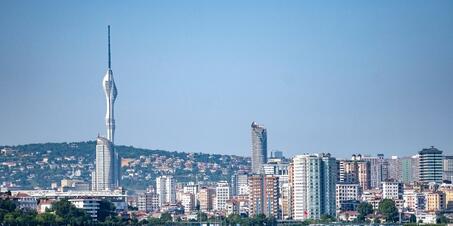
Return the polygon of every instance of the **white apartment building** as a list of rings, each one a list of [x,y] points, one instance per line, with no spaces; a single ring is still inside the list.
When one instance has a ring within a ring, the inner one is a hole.
[[[97,212],[99,209],[99,205],[100,200],[98,199],[69,199],[68,201],[75,205],[78,208],[84,209],[92,218],[97,218]]]
[[[336,189],[335,185],[336,181],[336,160],[329,155],[331,154],[308,154],[306,155],[298,155],[293,158],[293,162],[291,166],[289,178],[291,189],[291,194],[292,198],[291,205],[291,212],[293,220],[320,219],[321,215],[328,215],[335,216],[335,201]]]
[[[187,214],[188,214],[195,210],[195,195],[191,193],[183,193],[181,199],[181,203],[184,208],[184,213]]]
[[[159,201],[159,205],[160,207],[166,204],[172,204],[176,203],[176,186],[175,179],[171,176],[161,176],[157,178],[156,179],[156,192],[158,195]]]
[[[228,182],[224,181],[220,181],[222,182],[218,182],[216,188],[215,209],[218,210],[225,210],[226,208],[226,203],[229,199],[230,201],[230,188]]]
[[[381,181],[382,187],[382,195],[383,199],[390,199],[395,200],[404,198],[403,197],[403,185],[401,182],[393,181],[383,181],[382,183]]]
[[[360,184],[356,183],[352,184],[346,183],[338,183],[340,184],[336,184],[336,205],[337,213],[341,208],[341,204],[347,201],[356,200],[360,200],[361,192],[361,188]]]

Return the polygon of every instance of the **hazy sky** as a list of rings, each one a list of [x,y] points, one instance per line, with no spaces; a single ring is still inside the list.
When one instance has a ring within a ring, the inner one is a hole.
[[[353,153],[396,155],[409,155],[433,144],[447,153],[453,153],[453,1],[172,1],[3,1],[0,6],[0,144],[7,145],[31,143],[93,140],[98,133],[105,135],[105,100],[101,82],[107,67],[107,24],[112,26],[112,66],[119,93],[116,104],[116,143],[146,148],[198,152],[250,155],[250,125],[253,120],[267,127],[269,152],[273,149],[283,150],[287,156],[310,152],[329,152],[338,157],[347,157]]]

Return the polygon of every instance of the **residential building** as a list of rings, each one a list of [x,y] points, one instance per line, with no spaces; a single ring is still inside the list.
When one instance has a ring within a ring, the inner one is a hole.
[[[221,181],[217,183],[215,195],[216,200],[215,201],[215,209],[218,210],[226,210],[226,202],[231,199],[230,192],[230,188],[228,182],[224,181]]]
[[[232,175],[231,180],[231,194],[232,196],[243,195],[247,195],[248,193],[248,174],[244,172],[240,172]]]
[[[372,189],[374,190],[370,190],[362,191],[362,195],[361,200],[365,202],[370,203],[373,207],[373,209],[378,209],[379,204],[382,200],[382,191],[378,189]]]
[[[451,155],[447,156],[444,156],[443,165],[443,180],[453,181],[453,156]]]
[[[56,200],[67,199],[69,200],[74,199],[80,199],[81,197],[84,199],[97,199],[99,200],[104,199],[108,200],[114,204],[115,208],[118,212],[127,210],[127,203],[126,199],[127,195],[125,195],[123,191],[119,190],[111,191],[76,191],[64,192],[52,190],[23,190],[19,191],[12,191],[13,196],[19,193],[23,193],[33,197],[37,199]]]
[[[294,220],[319,219],[321,215],[328,215],[335,216],[335,207],[336,203],[335,194],[336,175],[336,160],[328,154],[306,154],[304,155],[298,155],[294,157],[289,171],[291,174],[289,176],[291,195],[291,202],[292,210],[291,215]]]
[[[278,207],[279,205],[280,216],[276,216],[281,219],[286,219],[290,217],[289,208],[289,202],[290,194],[288,178],[289,163],[278,161],[273,162],[269,162],[263,165],[262,173],[266,175],[270,175],[274,176],[278,178],[278,190],[280,195],[279,202]]]
[[[36,198],[25,193],[20,193],[20,192],[13,196],[13,198],[16,202],[19,209],[26,209],[33,210],[37,209],[38,204],[38,200]]]
[[[415,181],[418,181],[418,155],[410,157],[404,157],[400,159],[401,167],[401,181],[406,184],[409,184]]]
[[[159,197],[157,193],[153,192],[146,192],[138,194],[137,203],[138,210],[147,212],[151,212],[157,210],[159,207]]]
[[[213,208],[213,197],[215,194],[215,189],[213,189],[206,187],[201,187],[201,189],[199,191],[198,196],[200,207],[200,211],[204,212],[208,212],[212,210]]]
[[[386,160],[388,163],[388,180],[401,181],[402,171],[401,159],[396,156],[391,156],[391,158]]]
[[[437,189],[445,194],[445,208],[448,210],[453,210],[453,184],[443,184]]]
[[[382,182],[382,195],[383,199],[386,199],[399,200],[403,199],[403,194],[404,192],[402,183],[394,180],[388,180]]]
[[[440,211],[445,209],[445,193],[438,191],[440,192],[429,192],[425,193],[425,197],[426,201],[425,210],[429,212],[435,212]]]
[[[194,195],[195,202],[195,206],[197,205],[198,201],[198,195],[199,189],[199,185],[198,185],[194,183],[192,183],[185,185],[183,188],[183,193],[189,193]]]
[[[271,163],[267,163],[262,165],[262,168],[261,173],[267,175],[274,175],[278,176],[283,175],[288,175],[288,168],[289,164],[287,163],[278,163],[275,162]]]
[[[252,216],[262,214],[264,214],[269,217],[273,216],[274,217],[279,218],[279,181],[277,176],[260,174],[250,175],[249,182],[249,215]]]
[[[160,176],[156,178],[156,192],[158,196],[159,200],[159,207],[161,207],[166,204],[172,205],[171,204],[176,204],[176,184],[175,179],[171,176]]]
[[[371,189],[379,188],[381,184],[381,182],[387,179],[388,179],[388,162],[384,159],[384,155],[382,154],[377,154],[377,156],[365,156],[361,158],[371,163],[370,164],[370,183]]]
[[[415,212],[416,211],[424,210],[425,208],[425,196],[423,193],[415,191],[414,189],[404,189],[403,199],[404,201],[404,208],[405,208],[409,211]]]
[[[37,213],[39,214],[44,213],[51,209],[52,208],[52,204],[56,201],[55,200],[47,199],[39,199],[38,202],[37,209]]]
[[[195,210],[195,195],[192,193],[185,193],[182,195],[182,199],[181,203],[184,208],[184,213],[188,214]]]
[[[287,219],[291,217],[291,196],[290,185],[289,181],[283,182],[281,184],[279,180],[280,194],[279,202],[279,206],[281,213],[281,219]]]
[[[363,190],[368,190],[371,186],[371,171],[370,162],[363,160],[360,154],[356,155],[354,154],[351,160],[337,160],[337,182],[349,184],[358,183],[360,184]]]
[[[438,219],[437,213],[431,213],[421,212],[417,212],[416,215],[416,221],[419,222],[423,222],[423,224],[436,224],[437,222],[437,217]]]
[[[346,183],[339,183],[337,184],[336,185],[336,209],[337,213],[340,211],[352,210],[351,209],[347,207],[351,205],[351,201],[359,201],[361,196],[361,186],[357,183],[350,184]]]
[[[228,216],[232,214],[240,214],[240,205],[238,201],[234,199],[233,199],[226,201],[226,213]]]
[[[87,214],[91,217],[95,219],[97,218],[97,213],[99,209],[100,201],[99,199],[88,199],[80,198],[78,199],[69,199],[68,201],[72,203],[76,207],[85,210]]]

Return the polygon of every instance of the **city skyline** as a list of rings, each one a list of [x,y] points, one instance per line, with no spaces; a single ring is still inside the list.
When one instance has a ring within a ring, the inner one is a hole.
[[[197,2],[175,9],[164,3],[151,3],[142,9],[132,3],[130,12],[125,13],[127,18],[118,17],[123,11],[120,4],[115,3],[96,13],[85,5],[72,4],[72,8],[56,2],[34,3],[25,6],[6,1],[0,11],[0,25],[6,29],[0,39],[0,80],[4,94],[0,98],[3,108],[0,119],[3,129],[0,133],[0,145],[88,140],[93,140],[96,133],[104,130],[101,122],[104,110],[99,82],[105,63],[105,25],[115,25],[116,70],[120,76],[116,78],[122,89],[117,115],[121,126],[115,143],[157,149],[241,155],[250,156],[249,124],[256,120],[268,128],[268,150],[281,149],[287,157],[303,153],[328,152],[338,158],[347,158],[354,153],[410,156],[433,144],[447,155],[452,153],[452,121],[449,115],[453,114],[451,100],[453,46],[451,42],[453,19],[451,2],[422,3],[414,2],[408,6],[401,3],[389,3],[392,7],[386,8],[384,3],[364,3],[353,5],[332,2],[331,8],[316,4],[291,2],[284,4],[263,3],[253,16],[246,14],[257,6],[252,3],[244,3],[238,8],[223,4]],[[76,24],[71,18],[86,12],[86,17]],[[212,126],[220,122],[223,128],[212,134]],[[314,15],[310,10],[318,10],[326,14]],[[360,27],[360,33],[354,33],[355,27]]]

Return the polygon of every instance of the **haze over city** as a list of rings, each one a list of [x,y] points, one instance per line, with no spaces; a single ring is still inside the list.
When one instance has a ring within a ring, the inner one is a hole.
[[[254,120],[267,127],[269,152],[274,149],[282,150],[286,156],[311,152],[330,152],[338,158],[347,158],[353,153],[396,155],[412,155],[423,148],[434,145],[448,154],[453,152],[453,28],[453,2],[399,1],[364,2],[355,1],[320,3],[313,1],[287,1],[283,3],[255,1],[216,2],[206,1],[182,1],[177,5],[165,1],[131,2],[125,7],[117,2],[96,2],[88,4],[79,2],[39,1],[24,4],[18,1],[3,1],[0,5],[0,88],[3,92],[0,96],[0,145],[7,145],[50,142],[95,140],[97,133],[105,133],[105,99],[101,84],[107,64],[106,25],[112,25],[112,64],[119,93],[115,108],[117,129],[114,143],[156,149],[227,154],[250,156],[250,125]]]

